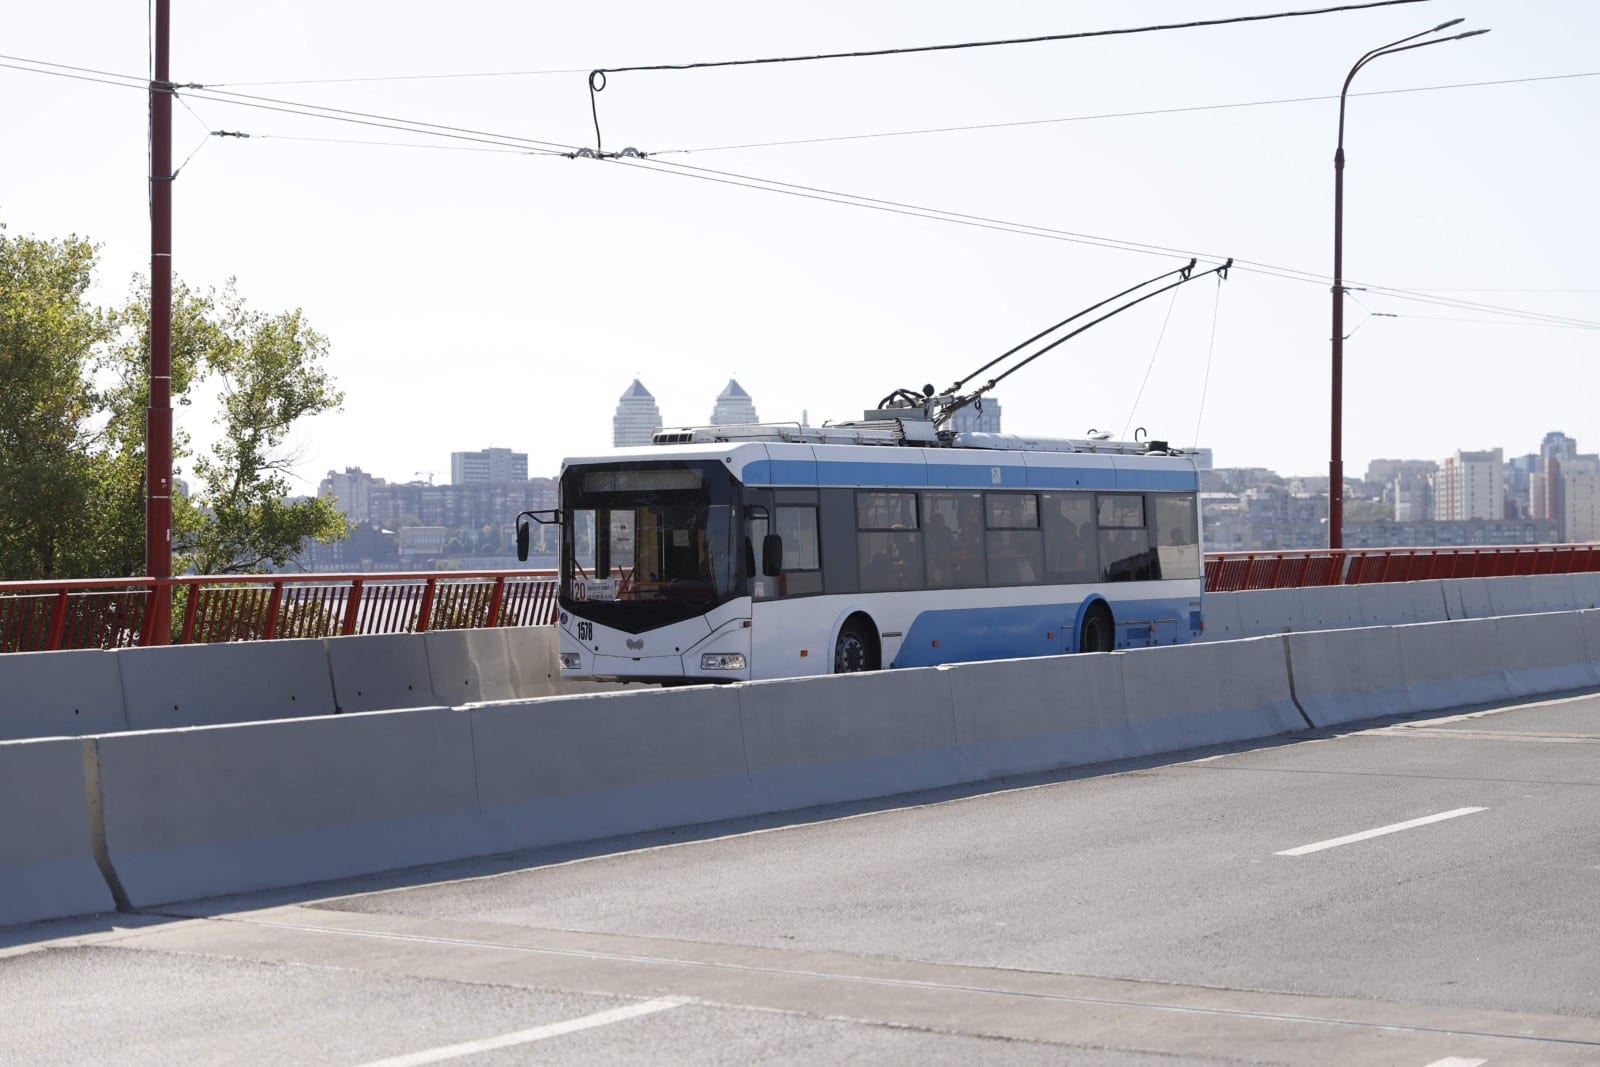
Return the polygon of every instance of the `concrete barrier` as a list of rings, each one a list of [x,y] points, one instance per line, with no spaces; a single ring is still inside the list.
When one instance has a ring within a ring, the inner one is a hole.
[[[522,700],[551,695],[556,692],[551,677],[556,636],[554,627],[429,631],[425,636],[429,669],[434,693],[441,702],[453,705],[512,700]]]
[[[441,703],[433,693],[424,634],[394,634],[327,638],[324,642],[337,710],[344,713],[434,706]]]
[[[1239,593],[1206,593],[1202,604],[1204,627],[1202,639],[1207,641],[1230,640],[1246,636],[1243,632],[1240,613]]]
[[[1600,573],[1592,572],[1574,573],[1569,576],[1573,589],[1575,610],[1587,610],[1600,608]]]
[[[444,709],[421,709],[190,729],[129,733],[85,739],[99,769],[107,855],[134,907],[221,894],[287,886],[487,854],[492,851],[478,815],[471,723],[467,714]]]
[[[1491,619],[1495,613],[1490,600],[1490,587],[1492,583],[1501,579],[1468,578],[1444,580],[1451,621],[1466,619]]]
[[[822,804],[879,797],[978,780],[978,776],[958,750],[948,670],[915,668],[872,673],[746,683],[736,687],[749,772],[763,810],[780,811]]]
[[[464,710],[471,717],[480,804],[494,848],[507,850],[589,839],[756,814],[758,809],[746,767],[740,720],[740,697],[733,687],[695,687],[479,705]]]
[[[1353,624],[1321,627],[1325,629],[1342,629],[1354,625],[1371,627],[1408,624],[1417,621],[1415,599],[1409,583],[1375,583],[1346,587],[1356,591],[1359,604],[1359,621]]]
[[[119,661],[128,726],[132,731],[247,722],[333,714],[336,708],[325,648],[321,639],[302,639],[122,649],[114,654]]]
[[[956,664],[941,668],[948,675],[958,748],[979,779],[1019,775],[1127,758],[1136,754],[1124,702],[1121,653]]]
[[[1506,577],[1495,579],[1483,579],[1488,588],[1491,617],[1537,613],[1540,609],[1535,594],[1533,578],[1528,577]]]
[[[1496,636],[1511,695],[1519,697],[1600,686],[1600,674],[1585,640],[1583,619],[1577,611],[1503,617],[1495,620]]]
[[[504,629],[509,662],[513,672],[512,684],[517,690],[516,697],[520,699],[559,694],[562,690],[560,673],[557,658],[559,635],[556,626],[532,626]]]
[[[117,656],[113,653],[95,650],[0,654],[0,741],[30,738],[70,736],[127,729]]]
[[[1445,582],[1438,580],[1423,580],[1403,583],[1410,594],[1413,606],[1413,622],[1424,622],[1447,621],[1451,618],[1444,588]]]
[[[114,910],[113,898],[95,860],[82,743],[74,739],[11,741],[0,743],[0,927],[55,918]]]
[[[1364,624],[1364,600],[1363,587],[1339,585],[1333,586],[1308,587],[1300,590],[1301,616],[1288,628],[1294,632],[1346,628]]]
[[[1251,637],[1279,633],[1305,628],[1300,589],[1247,590],[1234,594],[1240,613],[1239,637]]]
[[[1600,673],[1600,610],[1591,609],[1579,612],[1585,644],[1586,652],[1590,661],[1594,666],[1596,671]]]
[[[1287,657],[1281,637],[1267,636],[1236,641],[1133,650],[1121,654],[1124,698],[1135,754],[1150,754],[1271,736],[1305,728],[1309,725],[1295,706],[1289,687]]]
[[[1442,623],[1427,623],[1397,628],[1409,694],[1416,711],[1434,711],[1501,700],[1510,697],[1510,687],[1503,671],[1496,633],[1496,621],[1492,619],[1469,619]]]
[[[1408,686],[1397,630],[1389,627],[1372,627],[1286,636],[1294,697],[1308,718],[1319,728],[1414,711],[1415,707]]]
[[[1579,609],[1571,576],[1566,574],[1545,574],[1532,576],[1526,579],[1531,589],[1533,602],[1538,613],[1570,612]]]

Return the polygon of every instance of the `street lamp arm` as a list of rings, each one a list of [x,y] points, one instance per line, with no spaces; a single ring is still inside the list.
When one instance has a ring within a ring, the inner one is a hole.
[[[1349,72],[1341,88],[1338,145],[1341,151],[1344,128],[1345,98],[1354,77],[1369,62],[1382,56],[1442,43],[1459,40],[1489,32],[1488,29],[1473,30],[1451,36],[1412,44],[1417,39],[1460,24],[1464,19],[1457,18],[1434,27],[1375,48],[1359,58]]]

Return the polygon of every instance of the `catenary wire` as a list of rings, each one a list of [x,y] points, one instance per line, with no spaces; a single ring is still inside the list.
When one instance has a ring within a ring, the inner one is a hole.
[[[979,228],[1031,234],[1069,242],[1153,255],[1195,257],[1217,261],[1225,257],[1206,252],[1123,240],[935,208],[735,173],[670,161],[622,159],[617,162],[648,169],[671,168],[670,172],[691,172],[709,180],[887,211],[954,222]],[[1442,297],[1432,297],[1388,287],[1349,282],[1350,287],[1364,288],[1375,293],[1446,306],[1577,325],[1600,325],[1587,320]],[[1331,281],[1326,275],[1241,258],[1235,260],[1235,267],[1299,282],[1326,285]]]
[[[1222,278],[1218,277],[1208,349],[1198,407],[1196,428],[1194,438],[1194,449],[1198,452],[1206,399],[1209,385],[1209,378],[1213,361],[1217,325],[1220,309],[1220,298]]]
[[[1136,416],[1138,407],[1152,372],[1174,310],[1179,289],[1174,289],[1157,337],[1147,368],[1135,397],[1123,431],[1119,439],[1125,440]]]
[[[1115,239],[895,202],[666,161],[621,159],[628,166],[715,182],[902,215],[1143,254],[1181,256],[1222,257],[1177,248]],[[573,146],[436,124],[419,122],[244,94],[218,94],[199,98],[282,113],[478,143],[506,149],[519,149],[536,155],[568,156]],[[1442,297],[1389,287],[1366,285],[1368,291],[1447,308],[1522,318],[1538,323],[1586,328],[1600,327],[1597,322]],[[1330,281],[1326,275],[1240,258],[1234,268],[1286,280],[1324,285]],[[65,64],[48,64],[63,70],[45,70],[0,63],[2,67],[144,90],[149,83],[116,82],[69,71]],[[90,68],[73,68],[98,74]],[[530,143],[542,149],[525,149]],[[130,76],[109,75],[131,80]]]
[[[888,131],[658,150],[647,153],[653,157],[674,154],[704,153],[820,144],[1028,127],[1056,124],[1206,112],[1338,100],[1339,96],[1330,94],[1187,106],[1155,108],[1130,111]],[[1600,76],[1600,71],[1411,87],[1350,93],[1348,98],[1370,97],[1594,77]]]
[[[1369,0],[1367,2],[1312,9],[1226,17],[1184,22],[991,40],[815,54],[669,64],[657,64],[596,68],[605,74],[653,71],[675,71],[857,58],[865,58],[1030,44],[1228,25],[1311,16],[1418,3],[1428,0]]]
[[[310,85],[438,80],[500,78],[571,74],[586,74],[590,68],[476,72],[374,76],[298,79],[264,81],[210,82],[206,84],[216,87],[257,87],[291,85]]]
[[[1032,44],[1223,26],[1321,15],[1412,4],[1429,0],[1367,0],[1367,2],[1312,9],[1234,16],[1203,20],[993,40],[830,53],[696,62],[680,64],[656,64],[595,68],[588,76],[589,97],[596,138],[596,152],[601,151],[603,145],[598,114],[597,97],[606,86],[608,74],[631,72],[675,71],[881,57]]]
[[[548,153],[531,153],[527,148],[473,146],[468,145],[428,144],[413,142],[374,141],[349,138],[325,138],[270,134],[253,135],[252,139],[360,146],[386,147],[495,154],[523,155]]]

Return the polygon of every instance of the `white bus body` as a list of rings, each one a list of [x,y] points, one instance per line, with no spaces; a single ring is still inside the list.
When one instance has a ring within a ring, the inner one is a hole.
[[[558,622],[563,677],[679,684],[771,678],[1182,643],[1202,631],[1202,565],[1195,465],[1190,457],[1097,449],[1094,442],[1047,443],[966,434],[962,447],[915,447],[737,439],[695,444],[656,445],[564,462],[561,482],[562,564]]]

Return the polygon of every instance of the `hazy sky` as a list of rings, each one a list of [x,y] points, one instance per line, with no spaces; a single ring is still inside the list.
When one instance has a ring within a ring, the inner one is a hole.
[[[173,4],[174,81],[483,132],[487,145],[286,114],[188,91],[175,111],[176,190],[175,270],[193,286],[233,277],[257,309],[301,308],[332,341],[331,367],[348,400],[300,434],[302,488],[348,464],[397,481],[449,468],[449,452],[498,445],[528,451],[533,473],[609,446],[614,404],[636,373],[657,397],[668,424],[704,422],[728,377],[737,376],[765,419],[851,418],[897,387],[944,386],[1038,329],[1186,258],[1064,240],[1071,233],[1311,273],[1299,281],[1240,266],[1222,286],[1204,278],[1068,343],[1001,386],[1006,430],[1043,436],[1144,425],[1156,437],[1213,447],[1217,462],[1313,475],[1327,472],[1333,150],[1340,83],[1362,52],[1458,16],[1492,34],[1379,59],[1356,79],[1352,93],[1525,79],[1546,80],[1351,97],[1346,136],[1345,271],[1348,283],[1600,323],[1600,213],[1596,212],[1600,78],[1600,64],[1600,5],[1588,0],[1450,0],[1239,26],[909,56],[680,72],[614,73],[598,101],[605,147],[662,154],[646,165],[526,154],[515,139],[593,145],[587,69],[1007,38],[1316,7],[1314,0],[1149,0],[1114,2],[547,3],[305,0]],[[1347,314],[1345,469],[1358,476],[1372,457],[1438,458],[1458,448],[1529,452],[1553,428],[1600,448],[1600,333],[1367,291],[1354,293]],[[101,300],[116,302],[149,260],[144,92],[0,68],[0,216],[12,234],[85,235],[102,244]],[[134,0],[9,4],[0,18],[0,53],[141,77],[148,74],[147,4]],[[1031,236],[735,187],[728,173],[1050,229]],[[752,143],[1023,122],[1028,125],[754,148]],[[261,85],[241,83],[531,71],[564,73]],[[211,412],[205,404],[179,411],[179,423],[204,442]]]

